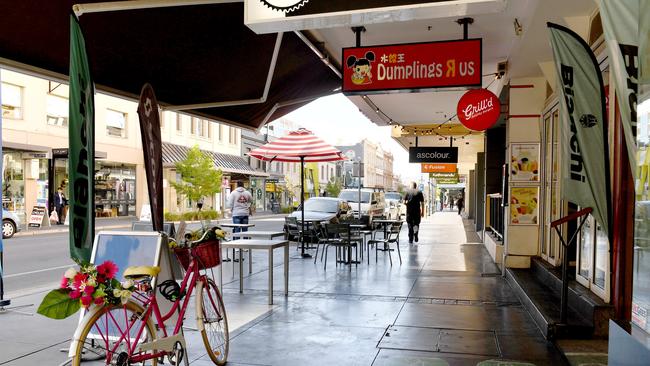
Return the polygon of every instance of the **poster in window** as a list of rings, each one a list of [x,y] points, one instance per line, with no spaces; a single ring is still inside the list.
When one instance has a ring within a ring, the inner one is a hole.
[[[510,223],[513,225],[537,225],[539,221],[538,219],[539,187],[512,187],[510,191]]]
[[[511,145],[511,181],[530,182],[539,182],[539,157],[540,153],[539,144],[533,143],[517,143]]]

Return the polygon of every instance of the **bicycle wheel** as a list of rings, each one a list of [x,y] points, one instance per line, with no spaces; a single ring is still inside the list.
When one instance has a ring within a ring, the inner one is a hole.
[[[141,316],[143,312],[142,306],[130,301],[124,306],[106,306],[92,315],[82,330],[72,361],[72,366],[87,365],[108,365],[123,366],[130,365],[129,357],[138,354],[137,347],[134,353],[129,352],[129,344],[133,349],[133,345],[151,341],[156,338],[155,328],[151,319],[149,318],[140,338],[136,339],[142,326]],[[145,366],[151,365],[156,366],[158,360],[152,359],[137,364]]]
[[[223,365],[226,363],[229,349],[229,337],[226,312],[220,291],[213,280],[205,278],[197,282],[196,302],[197,326],[201,333],[204,344],[210,358],[217,365]]]

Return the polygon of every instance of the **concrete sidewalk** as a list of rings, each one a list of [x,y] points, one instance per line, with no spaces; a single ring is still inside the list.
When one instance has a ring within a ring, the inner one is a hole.
[[[265,305],[268,280],[268,259],[263,251],[253,251],[253,274],[245,273],[243,295],[238,292],[238,266],[224,265],[224,297],[231,333],[229,365],[460,365],[475,366],[485,361],[506,362],[510,365],[565,365],[566,361],[555,346],[545,340],[506,282],[501,277],[485,248],[457,214],[444,212],[425,219],[420,227],[420,241],[411,245],[407,244],[405,227],[401,235],[401,265],[396,252],[392,252],[392,266],[386,252],[370,251],[370,265],[364,260],[350,269],[347,265],[335,263],[335,252],[331,250],[326,271],[320,259],[303,259],[291,248],[289,297],[282,296],[282,254],[278,250],[274,260],[275,306]],[[0,315],[0,365],[58,365],[67,357],[57,349],[67,346],[78,318],[57,321],[35,316],[8,313]],[[193,366],[211,365],[198,333],[188,329],[186,335],[189,358]],[[14,299],[14,305],[39,303],[44,293]],[[193,317],[191,308],[187,316],[189,327]]]

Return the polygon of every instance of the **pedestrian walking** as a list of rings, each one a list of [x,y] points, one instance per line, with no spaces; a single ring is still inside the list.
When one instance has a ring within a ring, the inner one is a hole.
[[[55,193],[54,202],[55,208],[58,218],[57,225],[61,225],[63,224],[64,216],[63,217],[64,212],[64,208],[67,204],[67,199],[63,193],[63,188],[59,187],[56,194]]]
[[[424,215],[424,198],[422,192],[417,189],[417,183],[413,182],[412,187],[405,195],[404,200],[407,208],[406,217],[408,228],[409,243],[413,243],[413,241],[418,242],[419,227],[421,219]]]
[[[463,196],[459,196],[459,197],[456,204],[458,209],[458,215],[461,215],[461,213],[464,208],[464,198]]]
[[[237,188],[232,192],[228,198],[228,206],[231,210],[232,214],[232,220],[234,224],[248,224],[251,212],[252,194],[244,188],[243,181],[237,181]],[[233,232],[247,231],[247,228],[233,228]]]

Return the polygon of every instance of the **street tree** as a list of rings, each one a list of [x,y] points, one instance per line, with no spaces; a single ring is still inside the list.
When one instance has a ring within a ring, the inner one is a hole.
[[[339,194],[342,189],[342,181],[340,178],[334,177],[329,180],[327,184],[325,189],[327,193],[330,197],[338,197]]]
[[[210,197],[221,191],[222,173],[221,169],[216,169],[212,158],[207,154],[199,149],[198,144],[189,149],[185,159],[175,163],[176,171],[180,174],[181,182],[171,182],[171,186],[175,189],[178,194],[187,198],[192,202],[198,202],[205,197]]]

